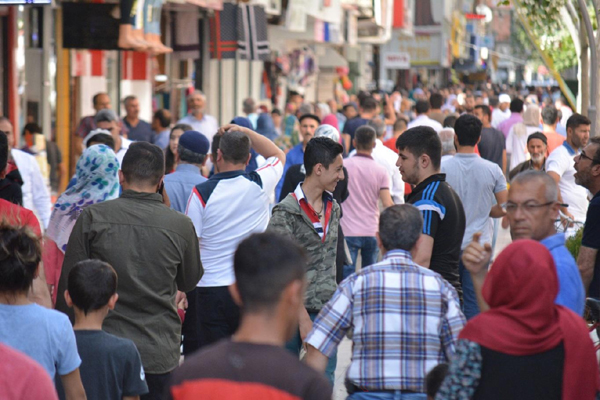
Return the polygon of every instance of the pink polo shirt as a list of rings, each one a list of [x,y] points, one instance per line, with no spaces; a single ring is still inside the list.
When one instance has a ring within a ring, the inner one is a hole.
[[[343,211],[343,215],[340,222],[345,236],[354,237],[374,237],[378,231],[379,215],[379,198],[380,190],[385,189],[389,189],[390,185],[389,181],[389,177],[385,168],[374,161],[372,157],[359,154],[355,156],[345,159],[344,164],[348,172],[348,188],[349,196],[342,205]]]

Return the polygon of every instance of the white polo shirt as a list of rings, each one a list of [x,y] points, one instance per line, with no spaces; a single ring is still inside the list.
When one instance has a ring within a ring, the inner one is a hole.
[[[197,286],[201,287],[212,287],[229,286],[235,282],[233,267],[233,257],[239,243],[251,234],[264,232],[267,228],[270,216],[270,197],[283,174],[283,166],[278,158],[272,157],[266,160],[266,164],[255,171],[248,173],[242,170],[215,174],[208,180],[195,187],[188,201],[186,213],[192,220],[199,240],[201,259],[204,270],[204,274]]]
[[[574,165],[574,157],[581,152],[575,150],[565,141],[562,145],[557,147],[548,157],[546,163],[546,172],[554,172],[561,177],[558,184],[563,202],[569,205],[567,209],[574,217],[578,221],[585,221],[589,202],[587,196],[587,190],[582,186],[576,184],[574,177],[575,172]]]
[[[443,126],[438,122],[430,118],[426,115],[422,114],[424,115],[420,115],[408,124],[407,129],[409,129],[420,126],[428,126],[432,128],[438,133],[443,129]]]

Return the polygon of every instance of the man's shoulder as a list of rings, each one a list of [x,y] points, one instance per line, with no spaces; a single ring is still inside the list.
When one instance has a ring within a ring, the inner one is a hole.
[[[137,348],[132,340],[116,336],[107,332],[101,330],[97,331],[87,331],[75,330],[75,334],[78,345],[79,346],[83,345],[89,348],[111,353],[118,357],[129,357],[132,355],[139,354]]]

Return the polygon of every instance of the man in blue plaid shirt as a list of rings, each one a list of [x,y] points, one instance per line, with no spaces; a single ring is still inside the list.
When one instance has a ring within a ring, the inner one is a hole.
[[[353,347],[352,361],[348,370],[346,385],[351,399],[381,399],[426,400],[425,379],[427,372],[440,363],[447,362],[454,352],[458,336],[465,323],[457,294],[454,288],[437,273],[419,266],[413,262],[411,254],[418,249],[423,222],[420,211],[412,205],[396,205],[387,209],[381,214],[378,237],[380,247],[385,255],[382,261],[353,274],[340,284],[334,295],[319,314],[306,340],[308,345],[307,363],[324,372],[328,360],[347,333],[352,333]]]

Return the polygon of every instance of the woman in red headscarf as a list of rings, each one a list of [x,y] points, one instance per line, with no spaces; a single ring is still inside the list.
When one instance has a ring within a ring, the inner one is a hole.
[[[594,400],[600,389],[600,377],[594,348],[588,333],[587,325],[580,317],[568,309],[554,304],[559,286],[553,259],[548,250],[540,243],[530,240],[520,240],[511,244],[499,255],[487,276],[482,290],[482,294],[490,309],[469,321],[461,333],[449,372],[435,399],[475,399],[548,400],[552,399],[573,400]]]

